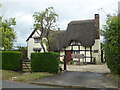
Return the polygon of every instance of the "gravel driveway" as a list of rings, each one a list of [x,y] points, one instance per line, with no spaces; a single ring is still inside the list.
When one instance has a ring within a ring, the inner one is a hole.
[[[105,73],[109,73],[110,71],[107,66],[106,64],[101,64],[103,65],[80,65],[82,66],[78,65],[67,65],[67,71],[75,71],[88,72],[92,72]],[[59,65],[63,68],[64,68],[64,65],[63,64]]]

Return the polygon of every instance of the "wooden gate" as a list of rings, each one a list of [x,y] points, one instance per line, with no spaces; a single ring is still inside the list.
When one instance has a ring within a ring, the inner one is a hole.
[[[22,66],[22,71],[25,72],[31,72],[31,61],[27,59],[23,59]]]

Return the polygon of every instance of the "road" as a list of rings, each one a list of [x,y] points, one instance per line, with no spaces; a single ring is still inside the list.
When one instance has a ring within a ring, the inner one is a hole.
[[[42,78],[43,79],[33,81],[32,83],[42,85],[52,85],[66,87],[73,87],[78,88],[82,87],[87,88],[118,88],[118,84],[116,81],[116,83],[111,80],[110,79],[106,77],[107,73],[103,73],[91,72],[84,72],[72,71],[69,71],[56,75],[50,77]]]
[[[57,87],[43,86],[30,84],[22,83],[20,82],[8,81],[3,80],[2,83],[2,88],[57,88]]]

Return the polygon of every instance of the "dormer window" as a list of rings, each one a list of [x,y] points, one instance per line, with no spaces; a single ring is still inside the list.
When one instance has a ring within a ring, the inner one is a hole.
[[[76,46],[80,45],[80,43],[79,42],[74,40],[75,41],[71,41],[71,45]]]

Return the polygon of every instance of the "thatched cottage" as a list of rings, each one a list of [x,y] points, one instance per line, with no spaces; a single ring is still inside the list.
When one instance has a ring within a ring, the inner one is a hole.
[[[52,40],[50,44],[51,48],[51,51],[58,52],[60,53],[60,60],[62,61],[64,60],[64,56],[66,57],[66,61],[69,62],[72,60],[75,62],[83,62],[90,63],[97,62],[97,63],[101,62],[101,57],[100,42],[99,25],[99,15],[97,14],[96,13],[94,19],[88,20],[84,20],[72,21],[69,23],[66,31],[59,30],[59,33],[55,35],[54,34],[54,38],[56,38],[56,41]],[[30,59],[30,53],[36,51],[34,50],[39,50],[41,48],[40,43],[35,43],[35,41],[39,38],[37,38],[38,36],[36,32],[34,31],[27,40],[28,44],[28,56]],[[41,51],[39,52],[42,52],[42,48]]]
[[[66,55],[67,61],[68,62],[72,59],[74,61],[92,63],[97,62],[97,63],[101,62],[101,54],[100,43],[99,26],[99,15],[97,14],[95,14],[95,19],[87,20],[81,20],[75,21],[71,21],[68,25],[66,32],[65,32],[61,34],[62,38],[60,38],[61,40],[59,42],[59,47],[62,51],[61,50],[60,55]],[[64,57],[60,57],[62,61],[63,58]]]

